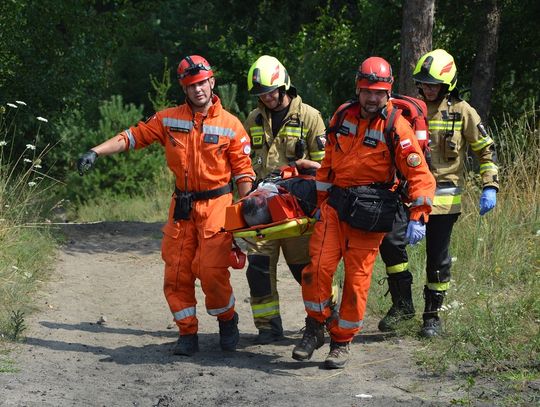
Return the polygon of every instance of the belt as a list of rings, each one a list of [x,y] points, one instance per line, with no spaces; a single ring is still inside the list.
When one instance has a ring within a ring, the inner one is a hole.
[[[225,185],[214,189],[203,191],[198,192],[188,191],[183,191],[179,189],[175,186],[175,195],[180,196],[190,195],[192,200],[195,201],[206,200],[216,198],[223,195],[230,193],[233,189],[232,182]]]

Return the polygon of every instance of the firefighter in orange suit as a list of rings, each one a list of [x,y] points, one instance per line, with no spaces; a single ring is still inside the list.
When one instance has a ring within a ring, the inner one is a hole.
[[[164,293],[180,333],[173,354],[189,356],[198,351],[198,322],[196,314],[195,279],[199,278],[204,295],[207,312],[219,320],[220,345],[223,350],[235,350],[239,339],[238,316],[235,310],[235,300],[230,282],[229,266],[232,241],[231,234],[219,233],[225,222],[225,208],[232,203],[233,182],[236,186],[241,197],[248,193],[255,177],[250,158],[251,145],[250,140],[239,120],[223,108],[219,98],[213,94],[215,80],[211,66],[202,56],[193,55],[183,58],[178,67],[178,78],[186,96],[186,103],[157,112],[147,120],[129,128],[84,154],[78,161],[78,168],[81,175],[93,166],[98,156],[107,155],[146,147],[155,142],[164,146],[168,166],[176,177],[174,193],[172,197],[168,220],[163,228],[162,257],[165,263]]]
[[[356,91],[359,103],[346,111],[343,123],[336,131],[329,133],[321,168],[317,172],[316,180],[321,213],[310,242],[311,263],[302,271],[302,293],[307,314],[305,331],[302,338],[292,352],[295,360],[309,360],[316,349],[324,345],[324,327],[328,328],[331,338],[330,351],[324,363],[325,368],[343,368],[350,357],[349,344],[362,326],[373,266],[385,232],[372,232],[381,226],[375,223],[369,230],[360,228],[365,214],[379,206],[361,205],[365,198],[370,202],[372,193],[381,198],[382,209],[393,208],[384,218],[390,218],[390,229],[397,206],[397,194],[393,195],[392,191],[396,186],[396,167],[409,183],[409,197],[411,201],[410,218],[407,229],[407,237],[412,245],[423,239],[435,189],[435,181],[424,160],[422,151],[408,122],[400,116],[395,120],[392,131],[385,131],[387,123],[394,117],[392,104],[389,100],[393,80],[390,64],[380,57],[370,57],[360,65],[356,78]],[[344,285],[338,318],[331,318],[330,302],[332,279],[341,258],[344,258]],[[337,119],[335,114],[330,124],[331,129]],[[376,217],[383,214],[375,212]]]

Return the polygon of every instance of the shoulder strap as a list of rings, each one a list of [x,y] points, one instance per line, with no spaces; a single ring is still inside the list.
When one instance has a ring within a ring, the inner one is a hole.
[[[328,135],[334,133],[336,133],[341,128],[346,114],[348,110],[359,103],[357,100],[355,100],[351,99],[343,104],[340,109],[337,110],[335,114],[336,119],[334,125],[330,127],[326,130],[326,134]]]
[[[390,113],[390,116],[386,119],[386,123],[384,131],[385,140],[388,148],[390,152],[391,158],[395,167],[395,147],[394,143],[395,129],[395,123],[398,117],[401,116],[401,110],[394,107]]]

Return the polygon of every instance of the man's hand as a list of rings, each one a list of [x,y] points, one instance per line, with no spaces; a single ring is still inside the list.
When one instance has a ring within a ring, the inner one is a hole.
[[[321,164],[317,162],[305,159],[300,159],[295,161],[296,167],[300,170],[315,169],[315,170],[320,168]]]
[[[424,238],[426,231],[425,223],[424,225],[421,221],[410,220],[407,228],[406,237],[411,245],[414,245],[421,241]]]
[[[98,157],[98,155],[95,151],[91,150],[89,150],[89,151],[85,153],[78,159],[77,163],[77,167],[78,171],[81,176],[86,172],[90,170],[94,165]]]
[[[480,210],[480,215],[482,216],[494,208],[496,204],[496,195],[497,193],[495,188],[491,187],[486,187],[483,191],[481,195],[479,204]]]

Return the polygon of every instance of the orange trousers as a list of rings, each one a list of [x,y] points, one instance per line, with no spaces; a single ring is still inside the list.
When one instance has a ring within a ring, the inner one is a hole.
[[[195,334],[198,330],[198,321],[196,315],[195,279],[199,278],[205,297],[205,304],[208,314],[215,316],[220,320],[226,321],[233,318],[235,301],[230,280],[229,266],[232,243],[232,236],[228,233],[217,233],[209,237],[204,237],[204,226],[193,220],[182,220],[175,224],[167,223],[163,229],[164,234],[162,242],[162,257],[165,262],[164,285],[165,296],[181,335]]]
[[[333,319],[328,322],[328,327],[332,340],[339,342],[350,342],[356,333],[361,330],[373,268],[384,233],[367,232],[353,228],[346,223],[339,220],[336,210],[324,202],[321,207],[321,220],[317,222],[310,243],[310,252],[311,260],[309,265],[305,267],[302,273],[302,294],[307,314],[321,323],[326,323],[331,315],[332,281],[340,260],[344,258],[344,283],[339,314],[339,319]]]

